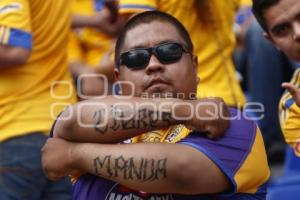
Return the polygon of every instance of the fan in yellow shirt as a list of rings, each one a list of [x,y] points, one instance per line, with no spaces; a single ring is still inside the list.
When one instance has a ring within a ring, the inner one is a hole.
[[[54,199],[59,199],[63,196],[69,197],[70,187],[65,182],[55,183],[50,183],[42,173],[40,163],[40,150],[46,139],[51,127],[53,120],[64,107],[75,102],[75,93],[70,75],[68,71],[66,50],[68,34],[70,27],[70,15],[68,1],[62,0],[0,0],[0,7],[0,120],[0,199],[28,199],[32,200],[46,198],[51,192],[51,188],[56,187],[62,191],[52,195]]]
[[[78,96],[82,99],[97,95],[102,95],[106,93],[110,93],[111,85],[113,81],[113,75],[114,63],[112,55],[112,47],[114,47],[113,37],[118,33],[119,27],[119,21],[116,16],[115,22],[112,22],[113,15],[107,3],[107,2],[95,0],[72,0],[71,3],[73,18],[73,26],[74,28],[70,35],[70,40],[68,46],[68,58],[70,67],[74,78],[80,81],[80,87],[78,87]],[[77,78],[83,74],[91,74],[91,77]],[[107,76],[107,82],[101,75]],[[80,22],[80,26],[78,26],[78,21]]]
[[[283,52],[290,58],[296,61],[300,62],[300,25],[299,21],[300,5],[300,0],[282,0],[269,2],[265,0],[253,0],[253,10],[256,17],[265,32],[264,35],[268,39],[279,49]],[[280,119],[281,126],[286,142],[294,148],[296,155],[300,156],[300,89],[299,91],[300,83],[300,69],[297,69],[290,83],[283,83],[282,86],[288,91],[282,97],[279,105]]]
[[[292,146],[295,150],[296,156],[297,154],[300,158],[300,90],[296,88],[300,88],[300,68],[298,68],[295,72],[293,77],[290,83],[284,83],[283,86],[290,92],[286,92],[282,97],[279,105],[280,121],[283,134],[284,132],[285,141]]]
[[[191,1],[169,0],[120,0],[120,13],[124,15],[129,15],[147,10],[158,10],[169,13],[177,18],[186,28],[188,30],[195,45],[195,52],[198,57],[198,75],[200,78],[200,82],[198,85],[197,97],[218,96],[223,98],[228,105],[237,107],[239,106],[243,106],[246,101],[235,75],[235,71],[232,60],[232,53],[236,43],[233,28],[235,13],[241,3],[239,0],[219,1],[220,0],[201,1],[189,0]],[[249,0],[243,0],[243,4],[250,4]]]

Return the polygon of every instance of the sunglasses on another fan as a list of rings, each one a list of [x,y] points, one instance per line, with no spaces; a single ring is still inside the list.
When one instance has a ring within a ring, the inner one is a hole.
[[[185,53],[190,53],[189,51],[185,50],[185,49],[182,44],[176,43],[163,43],[150,48],[136,48],[123,53],[121,53],[119,61],[118,66],[124,65],[128,67],[126,68],[133,69],[138,69],[145,68],[149,63],[149,62],[152,55],[153,53],[159,61],[163,64],[169,64],[174,63],[180,60],[184,52]]]

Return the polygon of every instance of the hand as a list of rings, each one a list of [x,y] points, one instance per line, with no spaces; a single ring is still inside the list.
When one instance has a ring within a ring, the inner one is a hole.
[[[300,90],[294,85],[290,83],[283,83],[282,86],[283,88],[287,89],[292,96],[295,101],[296,105],[300,108]]]
[[[75,143],[68,142],[62,139],[56,138],[49,138],[44,146],[41,151],[42,151],[42,166],[45,173],[47,177],[51,180],[55,181],[65,176],[83,174],[80,171],[72,166],[72,149],[74,148],[75,144]]]
[[[230,122],[229,118],[230,114],[227,106],[224,101],[220,98],[208,98],[206,99],[196,100],[192,100],[192,101],[194,105],[194,110],[195,110],[192,118],[188,123],[188,127],[192,129],[193,130],[195,130],[207,133],[207,136],[212,139],[216,139],[222,137],[230,126]]]
[[[92,17],[93,24],[95,25],[94,28],[96,28],[108,35],[112,37],[116,37],[119,33],[121,29],[125,23],[126,22],[124,18],[120,16],[119,16],[117,12],[112,13],[112,11],[110,8],[106,7],[105,7],[100,11],[96,12]]]
[[[119,4],[117,0],[106,0],[105,2],[105,6],[109,9],[111,17],[111,22],[113,23],[117,20],[118,16],[118,10]]]

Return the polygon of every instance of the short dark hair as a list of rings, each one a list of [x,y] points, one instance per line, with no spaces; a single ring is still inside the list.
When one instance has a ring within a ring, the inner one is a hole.
[[[264,11],[270,7],[280,2],[280,0],[251,0],[253,1],[253,5],[252,10],[258,22],[264,30],[264,31],[268,32],[268,27],[266,23],[263,14],[264,16]]]
[[[118,62],[121,52],[121,50],[124,44],[127,32],[132,29],[141,24],[148,24],[154,21],[167,22],[173,25],[177,30],[180,36],[184,39],[186,47],[189,52],[193,52],[193,48],[194,48],[189,34],[185,27],[174,17],[166,13],[159,11],[147,11],[138,14],[131,18],[126,24],[121,31],[118,37],[115,48],[115,63],[117,68],[119,68],[119,64]]]

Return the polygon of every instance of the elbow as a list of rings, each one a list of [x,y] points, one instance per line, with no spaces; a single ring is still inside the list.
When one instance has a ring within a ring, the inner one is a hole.
[[[14,65],[23,65],[27,63],[30,57],[31,51],[28,49],[27,49],[20,47],[12,47],[10,52],[9,50],[8,53],[9,55],[6,57],[10,60],[8,61]]]
[[[175,193],[178,193],[186,195],[207,194],[212,194],[226,191],[230,191],[232,186],[228,178],[221,172],[217,166],[208,164],[211,162],[207,162],[207,158],[197,163],[197,160],[195,163],[195,157],[188,157],[190,158],[185,158],[177,160],[176,166],[171,171],[168,175],[172,178],[171,182],[175,185],[172,185],[174,189]]]
[[[3,48],[5,53],[4,54],[3,56],[0,56],[1,63],[0,66],[4,68],[8,67],[21,66],[27,63],[30,57],[31,51],[27,49],[20,47],[9,47],[7,46]]]
[[[18,56],[17,57],[16,61],[18,65],[23,65],[27,63],[30,57],[30,51],[28,50],[22,49]]]
[[[194,187],[193,183],[194,183],[193,179],[195,178],[195,174],[197,174],[197,171],[193,171],[195,170],[195,168],[190,160],[186,158],[178,158],[172,168],[169,170],[168,177],[172,177],[170,181],[172,185],[172,187],[176,193],[184,194],[188,195],[191,194],[192,188]]]
[[[53,136],[69,140],[71,138],[71,134],[73,129],[73,123],[72,123],[74,116],[74,111],[73,113],[74,108],[75,107],[71,106],[66,109],[67,110],[62,111],[61,115],[57,118],[54,127],[53,132]]]

